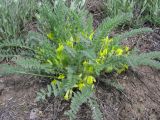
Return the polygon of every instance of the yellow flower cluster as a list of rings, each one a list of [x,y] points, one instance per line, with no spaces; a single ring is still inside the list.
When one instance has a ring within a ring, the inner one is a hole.
[[[64,98],[65,100],[69,100],[72,96],[73,91],[74,90],[71,89],[67,90],[66,95],[65,93]]]
[[[63,79],[65,78],[64,74],[60,74],[58,77],[58,79],[62,80]]]
[[[107,56],[109,52],[109,47],[108,49],[109,44],[114,40],[111,38],[112,39],[108,38],[108,36],[103,39],[102,40],[102,46],[98,54],[98,58],[95,60],[97,64],[100,64],[104,62],[104,60]]]
[[[87,82],[87,84],[91,85],[95,82],[96,82],[95,78],[92,76],[87,76],[83,79]]]
[[[64,49],[64,48],[63,44],[59,44],[58,48],[56,50],[57,53],[61,53]]]
[[[66,77],[65,76],[64,74],[60,74],[57,78],[57,79],[52,80],[52,83],[55,84],[56,84],[57,80],[62,80]]]
[[[91,85],[93,89],[94,85],[94,82],[96,82],[95,78],[92,76],[86,76],[86,78],[85,76],[83,80],[80,80],[80,82],[78,84],[74,85],[75,86],[71,89],[67,90],[64,96],[64,97],[65,100],[69,100],[72,96],[73,90],[73,88],[77,88],[78,90],[82,91],[83,88],[87,85]]]
[[[116,56],[120,56],[127,55],[129,51],[129,47],[125,46],[126,47],[119,47],[113,46],[110,44],[114,41],[113,40],[112,38],[108,38],[108,35],[106,38],[102,39],[102,46],[99,52],[97,59],[95,59],[95,62],[98,64],[103,64],[105,59],[109,56],[116,55]],[[123,65],[122,68],[118,69],[116,69],[117,73],[120,73],[126,70],[127,68],[128,70],[128,66],[127,65]],[[106,69],[107,72],[111,72],[115,69],[114,68],[112,65],[110,66]]]
[[[102,42],[104,43],[105,46],[106,44],[108,46],[113,40],[113,38],[109,38],[108,36],[103,39],[102,38]]]
[[[118,48],[115,52],[117,56],[119,56],[123,54],[123,50],[120,48]]]
[[[84,71],[85,72],[89,74],[92,74],[94,70],[93,66],[89,64],[89,62],[85,60],[83,63]]]
[[[125,46],[127,47],[112,46],[113,40],[114,39],[110,38],[108,36],[106,37],[100,41],[101,47],[98,53],[97,54],[97,59],[96,57],[95,62],[94,66],[90,60],[84,60],[82,63],[82,67],[83,71],[80,72],[82,72],[78,77],[79,81],[70,89],[65,92],[64,97],[65,100],[69,100],[72,96],[73,92],[73,89],[76,89],[80,91],[87,85],[94,87],[94,84],[96,81],[95,77],[93,75],[95,71],[97,66],[102,66],[107,58],[108,57],[114,55],[119,57],[124,55],[128,53],[129,49],[129,47]],[[65,55],[63,53],[65,47],[63,46],[65,45],[71,48],[75,49],[74,42],[77,42],[76,38],[74,38],[71,36],[69,40],[68,40],[64,43],[59,43],[56,49],[56,53],[57,57],[53,60],[55,60],[57,65],[61,63],[63,67],[62,59],[63,59]],[[128,65],[124,64],[123,64],[121,68],[117,69],[112,66],[112,65],[107,68],[107,72],[111,72],[114,70],[116,70],[119,74],[127,69],[128,69]],[[63,74],[60,74],[56,79],[52,80],[52,84],[56,85],[57,84],[57,80],[61,82],[67,77]],[[83,36],[88,38],[89,40],[93,40],[94,32],[93,32],[90,34],[82,33]],[[54,37],[53,33],[48,33],[50,34],[47,34],[48,39],[53,40],[54,38]],[[48,63],[51,65],[53,65],[52,61],[54,61],[48,59],[47,62]]]
[[[47,34],[48,39],[53,40],[54,37],[52,32],[51,32]]]
[[[106,47],[105,49],[101,50],[100,50],[99,54],[100,58],[103,58],[107,55],[108,51]]]
[[[83,34],[81,35],[88,39],[91,40],[93,40],[93,37],[95,32],[94,31],[92,32],[89,34],[88,34],[85,32],[80,33]]]
[[[128,54],[129,50],[129,48],[130,47],[126,46],[123,48],[118,48],[115,52],[117,56],[120,56],[124,54]]]
[[[66,43],[67,46],[71,48],[75,47],[74,46],[74,40],[72,36],[70,38]]]

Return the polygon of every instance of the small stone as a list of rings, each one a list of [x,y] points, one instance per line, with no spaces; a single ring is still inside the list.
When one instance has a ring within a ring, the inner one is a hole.
[[[34,120],[38,118],[38,116],[39,110],[36,108],[35,108],[31,110],[30,115],[30,120]]]

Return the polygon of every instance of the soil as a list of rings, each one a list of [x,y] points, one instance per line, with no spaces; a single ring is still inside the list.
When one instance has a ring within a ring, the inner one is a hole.
[[[97,100],[99,104],[105,120],[160,120],[160,71],[146,66],[142,66],[134,69],[134,70],[130,69],[124,73],[120,75],[114,74],[111,78],[105,74],[100,76],[98,79],[102,79],[109,82],[109,79],[113,79],[125,89],[120,91],[113,87],[104,84],[100,82],[96,84],[96,92]],[[45,86],[43,80],[29,76],[23,76],[11,75],[13,76],[0,77],[0,120],[68,120],[67,116],[64,115],[64,111],[69,109],[70,102],[66,102],[60,98],[54,98],[52,97],[47,100],[43,102],[35,102],[36,94],[41,88]],[[157,28],[155,28],[155,32],[150,34],[142,35],[130,38],[122,43],[125,44],[132,48],[132,47],[137,48],[142,52],[156,51],[160,51],[160,30]],[[97,4],[101,4],[100,0],[98,0],[91,5],[88,2],[89,9],[94,15],[94,27],[96,28],[102,20],[101,7],[97,8]],[[77,115],[77,120],[91,120],[91,111],[89,107],[84,103]]]

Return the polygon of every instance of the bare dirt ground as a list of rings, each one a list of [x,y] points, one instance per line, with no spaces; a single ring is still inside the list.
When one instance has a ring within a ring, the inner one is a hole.
[[[105,85],[101,83],[97,83],[96,88],[96,92],[97,100],[99,104],[105,120],[160,120],[160,71],[146,66],[142,66],[133,70],[130,69],[126,72],[121,75],[114,75],[111,77],[106,76],[108,75],[101,75],[98,79],[108,80],[108,78],[111,78],[121,85],[124,89],[123,91],[119,91],[109,85]],[[35,102],[36,94],[41,87],[45,86],[43,82],[37,78],[32,77],[28,76],[23,76],[11,75],[13,76],[0,77],[0,120],[69,120],[64,114],[65,110],[69,109],[69,102],[64,101],[59,98],[51,98],[47,100],[42,103]],[[156,28],[154,33],[134,37],[129,39],[123,43],[131,47],[137,47],[141,52],[158,51],[160,50],[160,31]],[[94,26],[95,28],[99,25],[102,20],[101,11],[100,7],[97,8],[97,4],[100,4],[99,0],[93,4],[89,5],[89,9],[94,15]],[[87,105],[83,104],[77,116],[77,120],[91,120],[91,111]]]

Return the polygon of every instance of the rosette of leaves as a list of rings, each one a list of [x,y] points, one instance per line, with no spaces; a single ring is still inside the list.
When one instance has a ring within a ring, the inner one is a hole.
[[[103,71],[108,72],[112,72],[114,71],[120,74],[120,73],[124,71],[130,66],[146,65],[155,66],[155,58],[159,58],[160,54],[159,52],[141,55],[146,60],[145,63],[141,60],[140,63],[140,56],[135,53],[133,54],[127,46],[123,46],[119,43],[128,37],[132,37],[132,36],[146,32],[151,32],[152,30],[147,28],[137,29],[124,33],[115,35],[112,39],[107,36],[117,27],[130,19],[132,15],[128,14],[119,15],[111,19],[109,18],[105,19],[101,25],[95,30],[92,28],[93,18],[85,8],[85,1],[75,1],[68,4],[64,1],[55,0],[55,1],[51,3],[45,1],[39,9],[37,16],[40,31],[37,45],[33,47],[34,51],[34,56],[31,58],[23,56],[14,57],[12,60],[16,65],[14,66],[8,65],[6,68],[6,65],[1,65],[2,70],[4,71],[3,74],[11,74],[15,73],[20,74],[26,74],[35,75],[43,77],[47,77],[51,82],[51,84],[47,86],[47,89],[43,89],[38,92],[37,100],[43,100],[52,95],[56,96],[60,96],[67,100],[71,100],[70,110],[66,112],[70,119],[76,119],[76,115],[80,107],[84,103],[88,103],[92,109],[93,115],[93,119],[100,120],[103,118],[100,110],[98,109],[95,94],[94,96],[96,77]],[[133,65],[131,60],[134,55],[135,60]],[[29,37],[35,40],[36,42],[36,37]],[[156,62],[157,67],[160,63]],[[152,61],[152,65],[151,63],[146,61]]]

